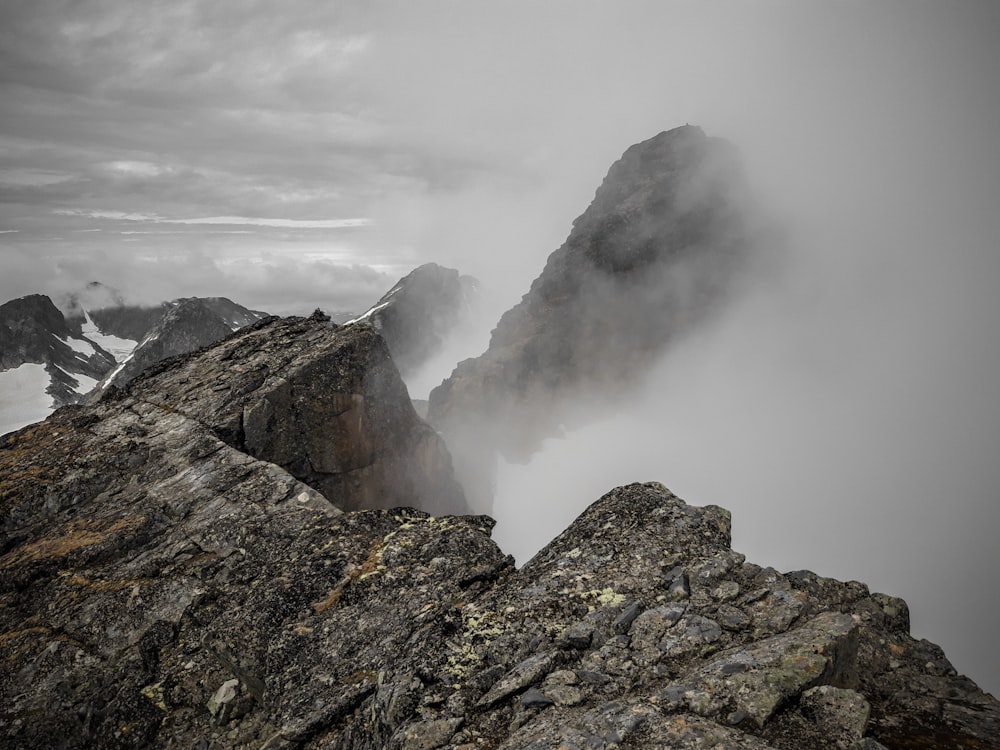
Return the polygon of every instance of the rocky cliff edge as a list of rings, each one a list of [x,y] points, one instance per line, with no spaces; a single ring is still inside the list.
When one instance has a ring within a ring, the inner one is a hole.
[[[720,507],[691,508],[658,483],[628,485],[609,492],[519,571],[489,538],[492,520],[481,516],[434,517],[409,507],[331,515],[328,507],[286,475],[251,471],[251,459],[206,436],[175,448],[228,466],[225,484],[209,491],[195,469],[179,476],[145,477],[118,508],[55,521],[4,549],[0,606],[0,742],[9,747],[321,748],[365,749],[582,748],[997,748],[1000,705],[954,671],[938,647],[909,636],[906,604],[898,599],[805,572],[783,574],[748,563],[730,548],[730,515]],[[174,434],[185,418],[177,413],[161,427]],[[145,406],[126,419],[142,427]]]

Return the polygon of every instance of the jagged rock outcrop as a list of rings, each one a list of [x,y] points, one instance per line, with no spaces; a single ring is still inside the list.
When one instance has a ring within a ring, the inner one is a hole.
[[[416,415],[382,337],[364,322],[338,328],[321,316],[310,318],[268,319],[192,356],[178,358],[152,367],[129,385],[129,393],[135,398],[175,410],[202,423],[230,445],[253,456],[276,464],[315,488],[343,509],[389,507],[403,502],[438,512],[454,512],[466,508],[461,490],[452,478],[450,458],[439,435]]]
[[[405,376],[417,369],[440,350],[449,334],[469,316],[478,295],[478,281],[470,276],[462,275],[456,270],[429,263],[420,266],[401,279],[373,306],[355,320],[367,320],[382,334],[401,373]]]
[[[266,317],[264,313],[249,310],[225,298],[193,298],[180,299],[163,305],[155,323],[140,336],[138,345],[125,360],[102,380],[95,389],[95,397],[111,386],[123,386],[149,367],[162,360],[196,350],[218,341],[239,329]],[[88,316],[101,325],[101,331],[128,338],[133,335],[142,324],[149,319],[147,308],[123,308],[96,312]]]
[[[460,363],[450,377],[430,394],[429,419],[445,433],[468,487],[487,483],[496,448],[513,460],[523,460],[535,450],[541,439],[557,433],[559,425],[579,422],[581,409],[565,409],[586,397],[590,414],[603,403],[610,406],[664,349],[667,344],[718,307],[735,271],[742,267],[762,239],[748,213],[749,192],[732,146],[723,140],[706,136],[700,128],[684,125],[631,147],[610,169],[590,206],[575,222],[566,242],[549,257],[545,267],[521,302],[502,316],[484,355]],[[475,507],[489,508],[489,500]]]
[[[115,358],[93,341],[71,330],[62,314],[49,297],[42,295],[29,295],[0,305],[0,371],[12,371],[27,365],[41,365],[46,375],[35,384],[50,396],[53,407],[76,402],[92,388],[94,384],[115,366]],[[3,394],[4,400],[15,402],[28,398],[26,394],[10,392]]]
[[[619,487],[603,497],[519,571],[489,538],[492,521],[485,517],[433,517],[408,507],[333,515],[311,492],[273,467],[273,481],[187,418],[138,401],[135,408],[89,426],[90,439],[71,427],[90,412],[70,408],[55,415],[50,439],[115,441],[163,439],[158,448],[198,456],[198,469],[159,477],[152,458],[137,468],[141,481],[72,506],[24,508],[27,514],[51,514],[34,522],[20,515],[0,557],[0,653],[6,678],[0,682],[0,743],[9,747],[203,747],[390,749],[697,748],[1000,748],[1000,704],[953,670],[938,647],[909,637],[906,604],[855,582],[841,583],[806,572],[783,574],[751,564],[730,549],[728,512],[718,507],[692,508],[655,483]],[[2,451],[23,450],[24,435]]]

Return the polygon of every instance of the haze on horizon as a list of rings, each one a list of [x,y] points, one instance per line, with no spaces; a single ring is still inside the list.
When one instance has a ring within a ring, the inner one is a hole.
[[[146,302],[187,295],[223,295],[252,308],[281,313],[366,308],[414,265],[431,260],[477,276],[491,292],[490,323],[521,296],[588,203],[608,168],[629,145],[688,121],[737,144],[760,199],[787,230],[789,257],[775,277],[747,286],[727,314],[687,339],[660,364],[628,413],[554,441],[528,466],[501,466],[496,538],[523,560],[613,484],[658,479],[691,503],[716,503],[733,510],[735,547],[754,562],[860,580],[910,601],[915,634],[941,644],[957,668],[1000,694],[1000,657],[993,644],[1000,512],[1000,210],[1000,90],[996,85],[1000,6],[991,2],[594,2],[266,3],[172,2],[153,9],[116,0],[41,1],[0,6],[0,301],[34,292],[59,294],[96,278]],[[485,333],[456,358],[480,353]]]

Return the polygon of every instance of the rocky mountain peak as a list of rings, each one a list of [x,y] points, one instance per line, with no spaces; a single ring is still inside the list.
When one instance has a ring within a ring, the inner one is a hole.
[[[451,477],[451,461],[440,437],[417,416],[383,339],[370,325],[359,323],[338,327],[319,316],[308,318],[266,318],[205,349],[152,366],[130,384],[127,392],[133,397],[177,411],[201,423],[228,444],[252,456],[274,463],[318,490],[341,509],[388,507],[407,497],[406,503],[437,512],[454,512],[465,508],[461,490]]]
[[[32,294],[12,300],[0,305],[0,317],[6,328],[12,332],[25,332],[42,331],[65,337],[69,336],[70,332],[63,315],[48,296],[37,294]]]
[[[175,300],[162,306],[163,310],[156,318],[156,322],[141,337],[136,347],[126,359],[100,382],[95,390],[95,397],[110,387],[125,385],[149,367],[162,360],[199,349],[222,339],[238,329],[265,317],[264,313],[252,311],[225,298],[204,298],[192,297]],[[122,330],[127,324],[147,320],[148,316],[127,314],[127,309],[121,308],[120,324],[111,328]],[[107,317],[97,312],[94,318],[101,320]]]
[[[385,339],[394,359],[404,378],[439,352],[447,336],[468,317],[477,301],[479,284],[474,278],[434,263],[427,263],[418,267],[402,278],[374,305],[355,320],[366,320],[376,327]]]
[[[449,436],[466,484],[487,485],[495,449],[517,461],[530,455],[542,439],[555,433],[559,424],[580,420],[572,408],[581,398],[609,404],[637,380],[674,339],[685,334],[722,305],[735,272],[749,262],[761,241],[749,211],[750,195],[733,147],[722,139],[707,137],[700,128],[685,125],[630,147],[610,169],[589,207],[575,222],[565,243],[550,255],[543,270],[520,303],[502,315],[485,354],[459,364],[451,376],[430,394],[429,419]],[[488,498],[475,507],[489,509]]]

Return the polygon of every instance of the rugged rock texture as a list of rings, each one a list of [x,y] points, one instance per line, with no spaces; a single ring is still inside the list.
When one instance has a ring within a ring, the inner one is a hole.
[[[14,369],[26,363],[44,365],[50,378],[50,384],[47,390],[56,405],[75,403],[97,381],[116,365],[114,357],[99,346],[71,329],[62,314],[49,297],[42,295],[29,295],[0,305],[0,370]]]
[[[435,512],[455,512],[466,508],[460,487],[452,480],[450,458],[440,437],[416,415],[382,338],[370,325],[362,323],[336,328],[321,315],[310,318],[270,319],[235,334],[214,347],[151,368],[128,387],[133,397],[181,412],[207,426],[226,443],[253,456],[275,463],[315,488],[343,509],[386,507],[411,503]]]
[[[685,125],[631,147],[611,168],[589,207],[575,222],[566,242],[550,256],[544,269],[520,303],[503,315],[483,356],[460,363],[450,378],[430,394],[429,420],[443,431],[463,468],[463,480],[489,475],[495,447],[515,461],[530,455],[541,439],[556,433],[558,425],[578,419],[579,408],[568,413],[561,407],[587,397],[593,410],[600,403],[611,403],[665,346],[718,306],[733,274],[761,240],[746,213],[748,194],[732,145],[706,136],[700,128]]]
[[[100,327],[101,331],[126,338],[136,338],[139,342],[132,354],[97,385],[95,397],[111,386],[124,386],[147,368],[160,361],[202,348],[222,339],[234,331],[251,324],[265,317],[264,313],[249,310],[225,298],[183,298],[163,305],[154,325],[138,336],[133,335],[149,319],[148,308],[117,308],[96,311],[90,316]]]
[[[6,494],[3,509],[13,527],[0,559],[0,653],[6,678],[0,682],[0,740],[6,747],[349,748],[353,749],[592,748],[998,748],[1000,704],[955,673],[938,648],[908,636],[906,604],[855,582],[841,583],[804,572],[783,574],[747,563],[729,548],[729,513],[718,507],[692,508],[655,483],[613,489],[519,571],[489,538],[488,517],[433,517],[407,507],[336,515],[312,492],[272,466],[270,475],[181,415],[137,402],[81,431],[73,423],[91,419],[86,409],[64,409],[46,424],[53,450],[79,456],[87,440],[127,456],[126,440],[147,440],[151,459],[130,469],[140,481],[68,505],[29,504],[13,514]],[[158,451],[190,456],[193,464],[176,475],[151,457]],[[23,435],[4,449],[5,456],[42,437]]]
[[[478,282],[471,276],[462,275],[456,270],[429,263],[420,266],[399,281],[371,308],[356,319],[370,321],[385,339],[400,372],[405,376],[418,368],[439,351],[448,335],[469,315],[478,295]]]

